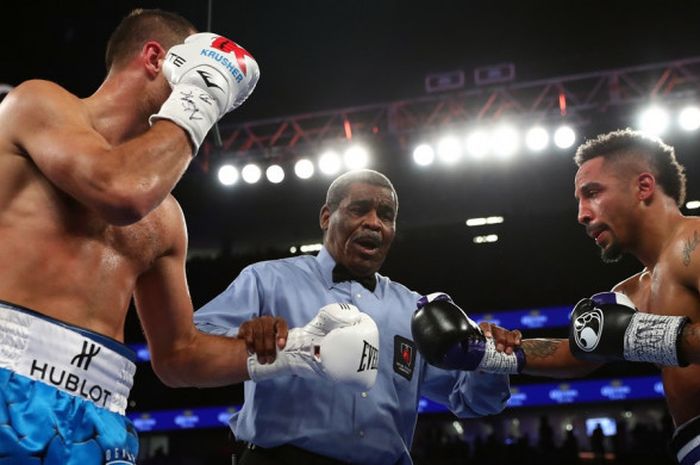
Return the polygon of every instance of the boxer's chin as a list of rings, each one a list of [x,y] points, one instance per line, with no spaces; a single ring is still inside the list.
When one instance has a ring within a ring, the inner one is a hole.
[[[607,246],[601,247],[601,260],[605,263],[615,263],[621,260],[623,253],[622,248],[619,244],[615,242],[610,242]]]

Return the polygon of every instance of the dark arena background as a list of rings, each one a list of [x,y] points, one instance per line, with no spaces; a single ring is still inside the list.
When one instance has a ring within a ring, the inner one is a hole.
[[[262,77],[250,100],[220,122],[220,141],[211,135],[174,193],[184,208],[189,230],[188,280],[196,309],[223,290],[245,265],[261,260],[317,252],[321,239],[317,216],[330,180],[344,170],[364,166],[382,171],[394,182],[400,201],[396,240],[381,273],[420,292],[446,291],[474,318],[494,320],[529,337],[565,337],[568,312],[578,299],[609,288],[642,267],[629,257],[608,266],[576,220],[577,206],[573,196],[574,150],[585,139],[616,128],[630,127],[656,134],[675,147],[689,178],[687,215],[699,208],[700,56],[698,27],[700,16],[692,2],[572,2],[340,0],[336,1],[126,1],[25,2],[4,8],[0,20],[0,95],[30,77],[53,80],[82,97],[92,93],[104,77],[103,52],[107,38],[120,19],[135,7],[157,7],[182,13],[203,31],[209,28],[240,43],[258,59]],[[475,420],[459,420],[433,403],[422,403],[412,454],[416,464],[558,464],[591,463],[674,464],[666,446],[673,427],[666,411],[658,370],[647,364],[610,364],[584,379],[566,381],[512,376],[513,396],[504,414]],[[153,375],[137,316],[131,311],[125,340],[142,356],[128,410],[141,434],[142,464],[231,464],[231,455],[241,447],[230,434],[225,420],[242,402],[242,385],[213,389],[168,389]]]

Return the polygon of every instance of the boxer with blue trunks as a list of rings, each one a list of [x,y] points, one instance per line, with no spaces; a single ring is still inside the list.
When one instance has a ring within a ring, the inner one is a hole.
[[[135,371],[135,355],[128,347],[107,337],[48,318],[30,310],[0,302],[0,463],[63,465],[134,464],[138,450],[138,440],[132,423],[124,414]]]
[[[177,14],[156,9],[136,9],[119,23],[108,41],[105,57],[107,75],[95,93],[82,99],[55,83],[36,79],[18,84],[0,103],[0,264],[0,301],[12,304],[0,304],[0,464],[124,465],[134,463],[139,453],[135,430],[124,414],[135,368],[132,354],[122,345],[127,314],[133,301],[149,348],[154,372],[167,387],[219,387],[247,380],[248,352],[244,341],[231,337],[211,336],[197,331],[192,321],[193,307],[186,280],[187,232],[180,205],[170,193],[191,162],[209,129],[224,115],[241,105],[254,89],[260,73],[256,62],[246,50],[227,38],[211,33],[198,33],[190,22]],[[286,326],[279,335],[286,338]]]

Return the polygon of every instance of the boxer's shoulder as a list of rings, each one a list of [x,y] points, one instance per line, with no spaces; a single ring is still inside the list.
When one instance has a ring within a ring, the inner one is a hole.
[[[669,246],[665,247],[659,259],[659,263],[665,266],[676,275],[678,280],[682,282],[690,281],[697,284],[700,271],[700,234],[700,218],[696,217],[686,217],[680,223],[673,233]]]
[[[682,242],[693,241],[700,242],[700,217],[692,216],[687,216],[681,220],[672,235],[674,242]]]
[[[57,84],[49,81],[41,80],[30,80],[22,83],[12,90],[3,101],[0,112],[0,118],[3,122],[3,126],[10,132],[25,132],[29,135],[35,135],[37,131],[53,125],[80,122],[79,124],[89,124],[88,112],[84,101]]]
[[[36,108],[35,104],[39,103],[41,108],[55,104],[81,105],[81,101],[78,97],[56,83],[47,80],[33,79],[24,82],[20,84],[9,93],[3,102],[14,107],[19,107]]]

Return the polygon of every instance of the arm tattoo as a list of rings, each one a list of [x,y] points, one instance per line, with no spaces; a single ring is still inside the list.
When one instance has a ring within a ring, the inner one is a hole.
[[[697,231],[694,231],[692,239],[687,239],[684,245],[682,254],[683,256],[683,263],[686,267],[689,266],[691,259],[691,254],[696,248],[700,242],[700,237]]]
[[[527,358],[546,358],[552,356],[557,350],[563,340],[553,339],[527,339],[522,341],[522,347]]]

